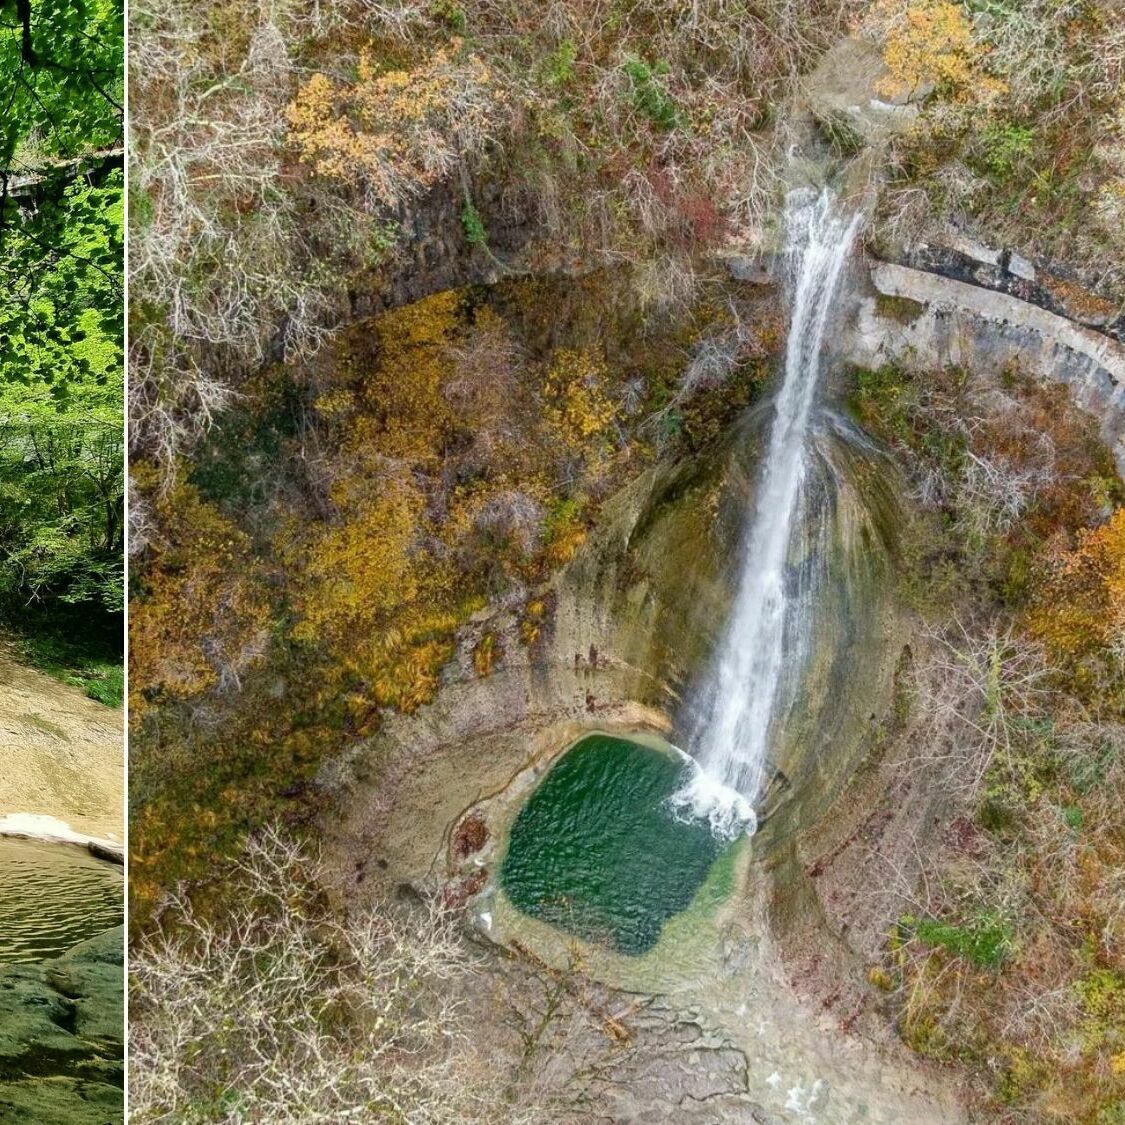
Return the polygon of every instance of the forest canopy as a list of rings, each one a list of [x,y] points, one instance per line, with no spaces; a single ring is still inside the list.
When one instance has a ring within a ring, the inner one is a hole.
[[[0,5],[0,320],[0,597],[6,617],[41,628],[74,617],[92,637],[119,638],[123,601],[123,6],[116,0],[7,0]]]

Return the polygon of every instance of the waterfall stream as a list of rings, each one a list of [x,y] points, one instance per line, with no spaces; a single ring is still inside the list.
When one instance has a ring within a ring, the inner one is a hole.
[[[767,451],[756,488],[754,510],[743,542],[740,578],[730,620],[700,695],[689,746],[697,767],[671,802],[678,811],[709,820],[716,835],[731,836],[756,829],[754,808],[768,778],[768,755],[778,722],[792,701],[807,651],[815,599],[810,576],[793,575],[789,560],[799,537],[808,533],[806,513],[810,423],[819,380],[823,340],[841,275],[860,223],[860,214],[841,214],[833,194],[825,189],[818,197],[808,192],[793,192],[787,201],[786,230],[792,281],[791,314],[782,384],[777,396]]]

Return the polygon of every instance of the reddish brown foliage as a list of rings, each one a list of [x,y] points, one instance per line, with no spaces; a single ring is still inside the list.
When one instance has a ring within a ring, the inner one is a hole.
[[[453,838],[453,849],[456,857],[462,859],[479,851],[487,841],[489,837],[488,829],[484,819],[479,813],[472,813],[457,826]]]

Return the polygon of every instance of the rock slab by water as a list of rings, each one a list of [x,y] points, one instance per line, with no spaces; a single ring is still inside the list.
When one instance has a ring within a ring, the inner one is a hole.
[[[124,1040],[124,930],[119,926],[77,946],[57,960],[0,968],[0,1120],[7,1125],[118,1125],[123,1119]]]

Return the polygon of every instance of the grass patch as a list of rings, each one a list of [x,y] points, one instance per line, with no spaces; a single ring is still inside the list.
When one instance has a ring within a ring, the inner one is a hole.
[[[57,633],[15,635],[11,639],[17,658],[22,662],[45,672],[59,680],[81,688],[87,697],[113,708],[121,707],[124,695],[124,668],[121,659],[106,651],[104,646],[84,638],[70,638]]]
[[[902,925],[912,929],[917,939],[934,948],[941,948],[954,955],[966,959],[979,968],[997,969],[1004,961],[1011,950],[1011,933],[1007,927],[991,916],[981,916],[964,925],[957,925],[932,919],[915,920],[907,916],[902,919]]]

